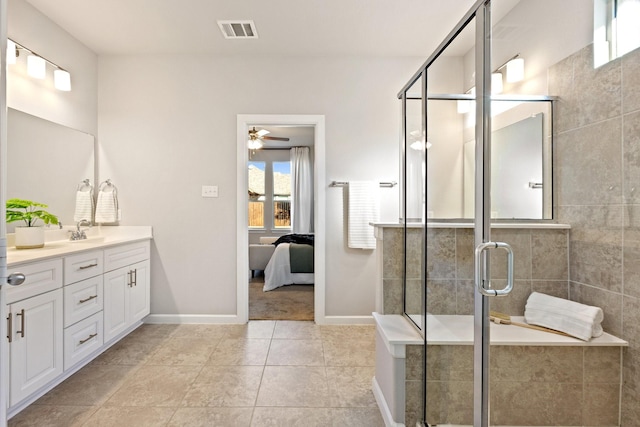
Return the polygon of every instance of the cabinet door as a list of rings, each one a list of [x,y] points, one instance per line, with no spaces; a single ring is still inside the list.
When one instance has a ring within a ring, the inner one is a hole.
[[[11,336],[10,351],[10,405],[13,406],[58,376],[63,372],[63,310],[62,306],[63,296],[61,288],[10,305],[10,314],[13,323]]]
[[[122,268],[104,274],[103,290],[104,294],[104,341],[105,343],[127,328],[129,320],[129,304],[130,276],[128,268]]]
[[[133,265],[127,268],[132,272],[132,281],[133,285],[129,288],[130,294],[130,301],[129,305],[130,311],[129,325],[142,319],[150,313],[150,295],[149,288],[150,282],[149,278],[150,274],[150,264],[149,260],[147,260]]]

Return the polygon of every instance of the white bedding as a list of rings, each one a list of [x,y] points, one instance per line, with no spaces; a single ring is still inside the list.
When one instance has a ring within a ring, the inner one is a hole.
[[[289,249],[289,243],[280,243],[276,248],[267,265],[264,271],[265,277],[265,284],[263,288],[264,293],[285,285],[296,284],[314,284],[314,273],[291,273]]]

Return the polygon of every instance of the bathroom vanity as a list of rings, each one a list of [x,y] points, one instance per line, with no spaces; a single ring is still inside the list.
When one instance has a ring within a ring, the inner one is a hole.
[[[41,249],[17,250],[11,246],[11,235],[8,236],[8,274],[20,272],[25,275],[24,284],[3,287],[6,305],[5,334],[8,341],[9,379],[8,390],[9,417],[14,415],[71,375],[139,326],[150,310],[150,242],[153,232],[150,226],[120,226],[116,227],[95,227],[89,230],[87,240],[71,241],[64,239],[68,230],[53,230],[47,233],[45,246]]]

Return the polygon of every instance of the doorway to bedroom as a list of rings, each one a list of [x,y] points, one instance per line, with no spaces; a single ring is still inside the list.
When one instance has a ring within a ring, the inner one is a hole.
[[[258,125],[250,128],[248,141],[249,159],[247,166],[248,182],[248,206],[249,260],[249,320],[314,320],[313,239],[313,178],[314,128],[309,126],[280,125],[276,126]]]
[[[318,251],[318,239],[323,247],[325,239],[317,237],[324,224],[323,211],[319,208],[323,201],[318,187],[319,177],[324,172],[324,118],[320,116],[238,116],[238,144],[242,144],[242,155],[238,150],[238,212],[247,214],[238,217],[238,315],[245,320],[306,320],[320,323],[324,315],[324,251]]]

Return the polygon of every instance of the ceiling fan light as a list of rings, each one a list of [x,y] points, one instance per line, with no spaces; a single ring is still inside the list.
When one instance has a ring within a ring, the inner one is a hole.
[[[270,132],[264,129],[261,129],[261,130],[257,132],[257,136],[260,137],[261,137],[270,133]]]
[[[262,148],[263,144],[262,143],[259,139],[249,139],[247,145],[249,150],[254,150]]]

